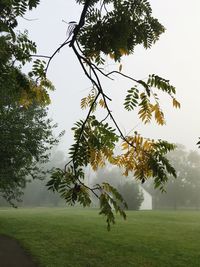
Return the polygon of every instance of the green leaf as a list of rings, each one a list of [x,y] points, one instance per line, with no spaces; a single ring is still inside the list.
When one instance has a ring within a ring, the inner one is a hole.
[[[125,99],[124,106],[125,109],[129,111],[134,110],[135,106],[136,108],[138,104],[139,93],[138,89],[135,87],[133,87],[127,91],[128,93]]]

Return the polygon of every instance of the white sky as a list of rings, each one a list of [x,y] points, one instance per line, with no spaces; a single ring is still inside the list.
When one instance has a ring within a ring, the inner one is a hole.
[[[134,55],[123,59],[123,72],[137,79],[142,79],[153,73],[157,74],[170,80],[177,90],[177,98],[182,104],[181,110],[177,110],[172,108],[170,97],[165,97],[161,99],[161,104],[166,117],[167,122],[167,126],[157,126],[153,123],[147,126],[143,126],[133,112],[133,113],[122,112],[121,106],[126,92],[133,84],[120,77],[116,77],[116,82],[112,82],[105,83],[106,93],[113,97],[112,111],[124,132],[129,133],[127,132],[137,125],[136,130],[146,137],[165,139],[171,142],[184,144],[188,149],[197,149],[196,144],[200,135],[200,85],[199,81],[200,75],[200,19],[199,15],[200,5],[200,0],[171,0],[167,1],[159,0],[151,0],[154,14],[165,27],[166,31],[161,37],[159,41],[153,46],[151,50],[145,50],[142,48],[137,48]],[[65,47],[54,59],[49,69],[48,75],[56,87],[56,91],[52,95],[52,104],[50,108],[50,115],[59,125],[60,130],[65,129],[66,133],[62,145],[63,151],[71,144],[72,138],[70,129],[75,121],[80,118],[84,118],[85,113],[80,110],[80,99],[89,93],[90,84],[87,80],[70,48]],[[74,0],[65,0],[51,1],[43,0],[39,6],[34,12],[27,14],[26,18],[38,19],[30,22],[22,20],[19,25],[19,30],[28,29],[30,37],[38,44],[38,54],[50,55],[66,38],[66,31],[67,25],[61,20],[72,21],[78,21],[81,11],[81,7],[76,4]],[[112,66],[109,60],[107,69],[112,70]]]

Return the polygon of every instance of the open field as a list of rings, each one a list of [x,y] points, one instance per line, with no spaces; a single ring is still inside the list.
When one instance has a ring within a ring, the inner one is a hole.
[[[19,240],[21,244],[25,247],[42,266],[55,267],[91,267],[127,267],[131,266],[158,267],[172,266],[176,267],[181,266],[193,267],[200,266],[200,212],[188,211],[167,212],[153,211],[128,212],[128,221],[118,219],[116,225],[112,228],[111,232],[107,232],[104,219],[98,215],[98,210],[62,209],[39,208],[37,209],[0,209],[0,234],[5,234],[13,237]]]

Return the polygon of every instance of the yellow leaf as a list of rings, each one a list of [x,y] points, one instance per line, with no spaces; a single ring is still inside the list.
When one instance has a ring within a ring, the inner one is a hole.
[[[81,99],[81,105],[80,103],[81,109],[85,109],[90,106],[91,106],[94,100],[96,95],[96,91],[93,89],[92,89],[88,96],[85,97]]]
[[[29,97],[26,91],[24,90],[22,90],[21,96],[19,100],[19,104],[26,108],[28,108],[32,103],[32,101]]]
[[[159,104],[157,104],[159,103],[155,104],[154,109],[155,114],[155,118],[156,122],[160,125],[164,125],[165,123],[164,115],[160,108]]]
[[[91,148],[90,151],[90,163],[93,170],[95,171],[99,168],[97,167],[103,167],[105,165],[105,161],[103,157],[103,155],[101,151],[97,150]]]
[[[129,145],[126,141],[122,143],[122,150],[127,150],[129,147]]]
[[[119,51],[121,55],[128,55],[129,54],[128,50],[124,48],[120,48]]]
[[[81,99],[81,103],[80,106],[81,104],[81,109],[86,109],[88,105],[88,102],[87,97],[85,97]]]
[[[173,106],[176,108],[180,108],[181,106],[179,102],[174,98],[173,99]]]
[[[49,105],[51,102],[49,95],[46,89],[44,88],[47,86],[43,85],[43,82],[45,81],[41,81],[41,83],[39,85],[31,87],[32,99],[36,100],[37,103],[43,105]],[[30,99],[30,95],[29,93],[29,97]]]
[[[109,55],[111,59],[115,59],[115,54],[113,53],[109,53]]]
[[[112,161],[113,155],[113,150],[108,148],[109,147],[104,146],[102,149],[102,152],[104,156],[104,158],[110,161]]]
[[[123,174],[124,176],[128,176],[129,173],[127,168]]]
[[[101,99],[99,100],[99,104],[102,108],[106,108],[106,107],[105,103],[103,99]]]
[[[143,143],[143,148],[147,151],[149,151],[152,147],[152,142],[148,140],[145,140],[144,145]]]

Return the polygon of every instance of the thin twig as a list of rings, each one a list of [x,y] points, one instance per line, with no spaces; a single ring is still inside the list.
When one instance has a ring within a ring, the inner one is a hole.
[[[104,76],[107,78],[111,79],[109,80],[115,80],[110,77],[106,75],[108,74],[105,73],[93,63],[89,60],[88,60],[84,54],[83,50],[81,49],[80,45],[76,39],[76,43],[78,48],[82,54],[82,55],[79,56],[89,65],[91,65],[97,70]],[[84,57],[82,56],[83,54],[84,56]]]
[[[60,45],[49,58],[48,63],[47,61],[47,65],[45,69],[45,75],[47,72],[51,61],[54,57],[60,50],[61,48],[70,43],[70,41],[66,42],[65,42]]]
[[[29,56],[31,57],[35,57],[46,58],[50,59],[51,57],[52,56],[40,55],[34,55],[30,54]]]
[[[26,18],[23,16],[22,17],[23,19],[27,21],[31,21],[29,22],[39,20],[38,18],[34,19],[30,19]]]
[[[111,114],[108,113],[105,118],[100,121],[100,123],[104,122],[109,116]]]
[[[88,186],[84,183],[78,178],[77,180],[78,180],[80,184],[89,190],[99,199],[99,197],[95,191],[97,190],[101,190],[100,189],[99,187],[93,188],[92,188]]]
[[[99,80],[98,76],[89,61],[87,62],[89,66],[91,71],[92,71],[95,76],[97,80],[96,82],[87,71],[81,59],[84,59],[85,60],[78,52],[74,45],[73,44],[72,48],[74,51],[81,65],[82,69],[83,69],[85,74],[88,78],[96,87],[99,92],[106,98],[110,101],[111,101],[113,100],[106,95],[104,93],[102,90],[101,84]]]
[[[115,73],[120,75],[135,82],[139,83],[139,81],[133,78],[118,71],[112,71],[107,74],[105,75],[108,76],[109,76]]]

